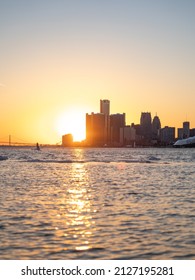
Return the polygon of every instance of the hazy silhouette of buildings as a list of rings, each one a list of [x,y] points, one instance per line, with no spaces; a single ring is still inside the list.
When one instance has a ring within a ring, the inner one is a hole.
[[[130,146],[134,147],[135,146],[136,136],[136,129],[133,127],[129,125],[127,126],[121,127],[120,130],[120,144],[123,146]]]
[[[178,128],[177,130],[178,134],[177,133],[178,137],[177,135],[178,139],[183,139],[183,128]]]
[[[160,139],[160,135],[161,123],[159,118],[157,115],[153,118],[152,125],[152,137],[153,143],[158,143],[158,142]]]
[[[141,130],[141,134],[143,137],[144,142],[143,140],[143,142],[147,144],[150,144],[152,137],[152,122],[151,113],[147,112],[143,112],[142,111],[140,120]]]
[[[62,138],[62,146],[67,147],[69,147],[73,145],[73,138],[72,134],[65,134],[67,135],[63,135]]]
[[[125,113],[121,114],[117,113],[118,114],[114,114],[110,115],[110,139],[111,145],[115,146],[119,146],[120,144],[120,129],[125,127]]]
[[[100,113],[96,113],[86,114],[86,142],[88,146],[103,146],[107,145],[118,146],[120,145],[120,128],[123,128],[125,125],[125,113],[121,114],[114,114],[110,115],[110,101],[106,99],[104,100],[100,100]]]
[[[186,122],[183,122],[183,138],[187,138],[190,137],[190,124],[187,120]]]
[[[139,145],[143,137],[142,138],[141,131],[141,125],[140,124],[136,124],[132,123],[131,126],[132,127],[135,129],[135,140],[138,145]]]
[[[87,146],[112,146],[116,147],[121,146],[146,146],[159,145],[157,146],[166,145],[170,145],[175,142],[175,127],[166,126],[163,128],[161,128],[161,123],[160,119],[156,114],[152,121],[151,112],[142,112],[140,119],[140,124],[136,124],[126,125],[125,117],[125,113],[121,114],[118,113],[114,114],[110,114],[110,101],[106,99],[100,101],[100,113],[96,113],[86,114],[86,140],[85,142]],[[190,129],[190,122],[183,122],[183,128],[178,129],[178,134],[181,138],[185,138],[191,136],[195,136],[195,129]]]
[[[183,128],[178,128],[178,139],[184,139],[190,137],[190,122],[186,121],[187,122],[183,122]]]
[[[160,133],[160,140],[163,145],[168,145],[172,144],[175,140],[175,127],[170,127],[166,126],[163,128],[161,128]]]
[[[195,136],[195,128],[191,129],[190,130],[190,137],[191,137]]]

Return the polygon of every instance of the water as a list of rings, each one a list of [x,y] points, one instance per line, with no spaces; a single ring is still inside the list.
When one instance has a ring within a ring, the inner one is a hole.
[[[30,148],[0,148],[0,259],[195,259],[195,149],[132,149],[128,148],[114,149],[79,149],[43,148],[40,152]]]

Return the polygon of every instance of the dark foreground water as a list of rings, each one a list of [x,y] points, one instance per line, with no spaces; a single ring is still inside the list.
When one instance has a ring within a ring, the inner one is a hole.
[[[37,151],[30,148],[0,148],[0,259],[195,259],[195,149],[108,149],[44,149]]]

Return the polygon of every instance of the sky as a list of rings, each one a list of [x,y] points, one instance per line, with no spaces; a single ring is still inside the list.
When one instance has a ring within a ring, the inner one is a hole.
[[[0,141],[8,139],[8,135],[31,143],[35,142],[53,144],[60,142],[62,134],[73,133],[74,139],[79,140],[85,137],[85,113],[99,112],[100,99],[110,99],[110,113],[126,113],[126,124],[139,123],[141,112],[151,112],[153,117],[157,114],[161,121],[162,126],[182,127],[183,121],[189,120],[191,128],[195,127],[195,25],[195,0],[189,0],[54,0],[0,0]]]

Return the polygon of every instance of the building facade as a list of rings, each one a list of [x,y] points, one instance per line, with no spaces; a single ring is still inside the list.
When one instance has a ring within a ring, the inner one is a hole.
[[[191,128],[193,129],[190,129],[190,137],[191,137],[195,136],[195,128]]]
[[[172,144],[175,140],[175,127],[170,127],[166,126],[160,130],[160,140],[163,145],[168,145]]]
[[[183,130],[183,128],[178,128],[177,131],[177,135],[178,139],[183,139],[183,133],[184,135]]]
[[[152,137],[152,122],[151,113],[147,112],[142,112],[141,115],[140,122],[141,130],[141,134],[146,143],[151,141]]]
[[[99,113],[92,113],[90,114],[86,114],[86,141],[87,145],[92,146],[104,146],[106,143],[106,134],[105,129],[106,123],[105,118],[105,114]]]
[[[104,100],[100,100],[100,113],[105,115],[105,143],[106,145],[110,143],[110,101],[106,99]]]
[[[110,141],[111,145],[115,146],[119,146],[120,144],[120,129],[125,127],[125,113],[121,114],[117,114],[119,113],[110,115]]]
[[[160,138],[160,134],[161,124],[160,120],[158,116],[156,116],[153,118],[152,125],[152,140],[157,141],[159,141]]]
[[[65,134],[67,135],[63,135],[62,138],[62,146],[65,147],[69,147],[73,145],[73,135],[71,134]]]
[[[108,116],[110,115],[110,101],[108,100],[100,100],[100,113],[104,114]]]
[[[178,139],[184,139],[190,137],[190,122],[186,122],[188,121],[184,122],[183,123],[183,128],[178,128]]]
[[[125,126],[120,128],[120,143],[122,146],[126,146],[129,145],[134,147],[135,146],[136,136],[136,131],[134,127],[130,126]]]
[[[183,122],[183,138],[187,138],[190,137],[190,123],[186,121],[187,122]]]

